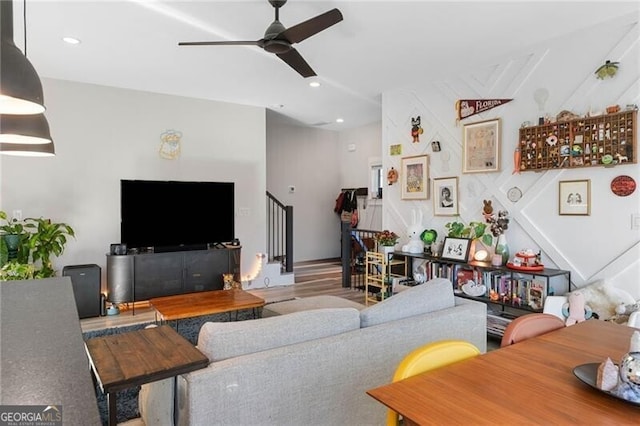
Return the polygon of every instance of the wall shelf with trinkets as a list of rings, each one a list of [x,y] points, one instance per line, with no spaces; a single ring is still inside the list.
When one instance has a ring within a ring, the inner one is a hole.
[[[599,166],[610,166],[629,163],[633,164],[637,163],[637,108],[620,112],[580,118],[529,127],[523,127],[519,129],[520,171],[539,171],[558,168],[577,168]]]

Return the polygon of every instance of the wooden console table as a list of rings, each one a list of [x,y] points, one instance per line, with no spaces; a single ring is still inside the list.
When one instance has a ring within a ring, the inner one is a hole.
[[[107,396],[109,415],[109,426],[117,425],[116,406],[116,391],[175,376],[206,367],[209,362],[208,358],[168,325],[135,331],[95,338],[87,340],[86,349],[93,372],[102,390]]]

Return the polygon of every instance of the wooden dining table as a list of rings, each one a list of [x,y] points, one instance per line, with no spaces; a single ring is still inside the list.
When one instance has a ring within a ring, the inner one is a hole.
[[[405,425],[456,424],[565,425],[609,425],[640,424],[640,406],[617,398],[592,387],[577,378],[573,371],[576,366],[588,363],[601,363],[609,357],[616,365],[628,350],[632,334],[638,329],[594,319],[586,321],[466,360],[366,391],[369,395],[403,416]]]

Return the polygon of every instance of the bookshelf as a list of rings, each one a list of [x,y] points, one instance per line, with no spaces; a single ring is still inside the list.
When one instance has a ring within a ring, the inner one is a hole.
[[[543,311],[545,297],[552,295],[563,295],[571,290],[571,271],[547,268],[537,271],[525,271],[509,268],[505,266],[493,266],[487,262],[472,261],[468,262],[459,262],[442,259],[421,253],[394,252],[394,256],[403,256],[408,260],[407,269],[413,272],[413,262],[417,260],[425,260],[426,281],[438,277],[447,278],[452,282],[455,295],[460,297],[482,302],[488,304],[488,335],[501,336],[504,329],[510,320],[523,314]],[[486,287],[486,293],[480,296],[474,296],[464,293],[461,287],[470,280]]]

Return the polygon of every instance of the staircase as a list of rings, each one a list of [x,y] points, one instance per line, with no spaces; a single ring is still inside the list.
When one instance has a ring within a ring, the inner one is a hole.
[[[250,289],[290,285],[294,284],[295,278],[293,270],[293,206],[286,206],[267,191],[267,248],[268,254],[257,254],[249,276],[243,279],[243,288]]]

